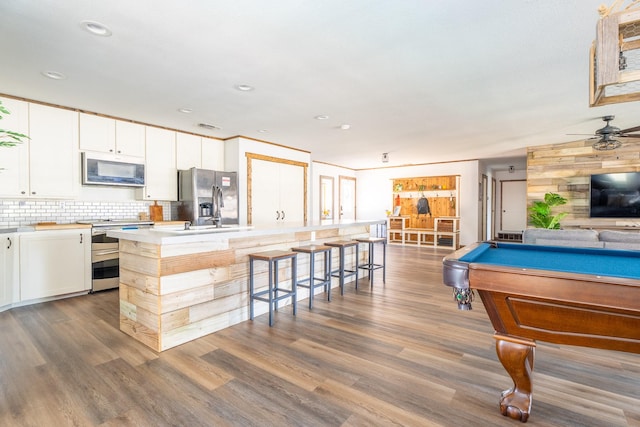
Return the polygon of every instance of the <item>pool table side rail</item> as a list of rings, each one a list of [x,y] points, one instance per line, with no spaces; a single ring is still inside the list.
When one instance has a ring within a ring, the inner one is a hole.
[[[594,281],[550,277],[544,278],[537,274],[519,274],[512,272],[492,272],[481,269],[470,269],[470,279],[471,287],[478,292],[496,333],[510,336],[561,344],[607,349],[636,353],[640,353],[640,308],[637,301],[640,296],[640,287],[607,282],[598,283]]]

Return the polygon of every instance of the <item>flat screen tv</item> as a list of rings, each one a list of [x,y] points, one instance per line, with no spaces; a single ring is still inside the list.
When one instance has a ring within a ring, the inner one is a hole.
[[[629,172],[627,173],[617,173],[599,174],[591,175],[590,186],[590,217],[596,218],[640,218],[640,172]]]

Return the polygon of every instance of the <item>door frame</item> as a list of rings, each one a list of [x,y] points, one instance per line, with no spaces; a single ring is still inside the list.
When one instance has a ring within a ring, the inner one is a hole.
[[[511,183],[520,182],[525,184],[525,211],[524,209],[525,218],[524,229],[527,225],[527,221],[526,192],[526,187],[527,179],[512,179],[510,180],[504,180],[500,181],[500,231],[510,231],[505,229],[503,225],[504,205],[505,196],[504,187],[505,183]],[[515,231],[517,230],[510,230]]]
[[[296,166],[303,167],[304,184],[304,199],[303,203],[304,215],[304,222],[306,223],[308,218],[307,209],[308,205],[307,201],[308,195],[307,191],[308,185],[308,163],[281,158],[254,153],[246,152],[245,154],[247,162],[247,224],[251,226],[252,222],[252,160],[259,160],[277,163],[281,163]]]
[[[339,182],[339,219],[343,219],[343,198],[342,200],[343,192],[343,181],[353,181],[354,195],[353,205],[354,219],[357,218],[357,214],[356,191],[357,181],[355,177],[352,177],[341,175],[340,174],[338,178]]]

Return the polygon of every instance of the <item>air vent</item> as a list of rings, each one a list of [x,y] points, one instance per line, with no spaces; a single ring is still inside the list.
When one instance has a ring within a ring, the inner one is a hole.
[[[199,123],[198,126],[205,129],[212,130],[219,130],[222,129],[218,126],[210,124],[204,123]]]

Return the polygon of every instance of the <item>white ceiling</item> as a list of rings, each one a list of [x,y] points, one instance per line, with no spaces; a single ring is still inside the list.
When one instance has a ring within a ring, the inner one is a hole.
[[[568,133],[588,134],[603,126],[600,116],[614,114],[616,127],[625,128],[640,125],[638,102],[594,108],[588,108],[588,51],[594,37],[600,0],[269,0],[106,0],[1,0],[0,5],[0,93],[42,101],[221,138],[242,135],[310,151],[312,159],[355,169],[444,161],[525,156],[525,147],[580,139]],[[112,29],[112,37],[97,37],[80,28],[83,20],[96,20]],[[58,71],[68,78],[57,81],[42,77],[42,71]],[[210,132],[196,126],[203,122],[222,127]],[[233,88],[242,83],[256,89],[244,93]],[[381,156],[387,151],[391,161],[383,165]],[[191,114],[177,112],[182,106],[194,110]],[[315,120],[316,115],[328,115],[328,120]],[[342,124],[352,125],[348,131],[339,129]]]

